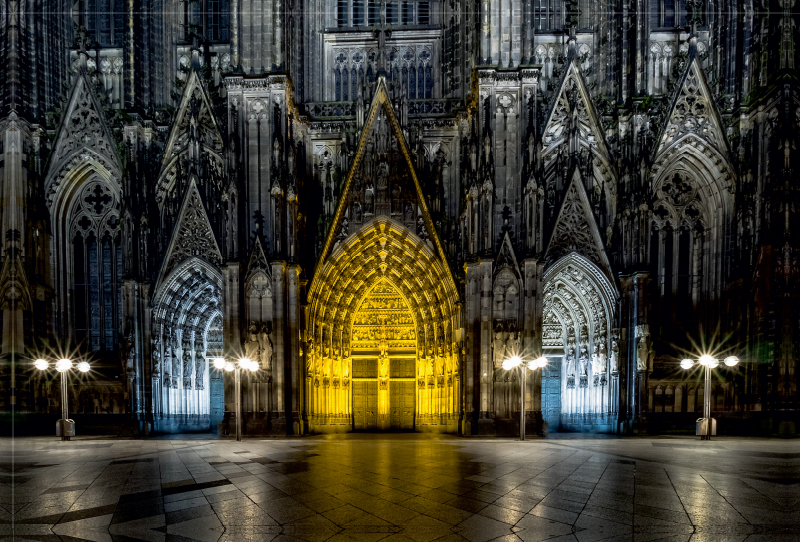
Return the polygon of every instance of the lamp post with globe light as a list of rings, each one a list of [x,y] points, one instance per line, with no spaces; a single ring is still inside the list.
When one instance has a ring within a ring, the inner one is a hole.
[[[520,356],[515,355],[505,360],[502,365],[503,369],[508,371],[516,368],[520,368],[521,378],[521,402],[520,425],[520,441],[525,441],[525,420],[526,412],[525,399],[526,377],[528,369],[533,370],[546,367],[548,362],[547,358],[543,356],[527,362],[523,361]]]
[[[72,421],[68,419],[67,373],[73,368],[73,362],[69,359],[63,358],[55,361],[55,368],[61,375],[61,397],[62,417],[58,421],[62,441],[69,441],[70,437],[67,433],[67,423]],[[40,358],[34,361],[35,368],[41,371],[45,371],[50,367],[50,362]],[[77,368],[80,372],[85,373],[89,371],[91,367],[88,362],[84,361],[77,364]]]
[[[704,375],[705,379],[704,394],[704,403],[703,418],[696,420],[702,424],[697,427],[696,434],[700,435],[702,440],[710,440],[712,435],[712,425],[714,421],[711,417],[711,369],[717,368],[720,364],[719,360],[710,355],[706,354],[697,359],[697,364],[704,366]],[[724,364],[729,367],[735,366],[740,362],[737,356],[729,356],[724,359]],[[683,369],[688,370],[692,368],[695,364],[694,360],[686,358],[681,361],[680,365]]]
[[[214,361],[214,368],[229,372],[234,371],[235,393],[236,441],[242,441],[241,420],[241,370],[247,370],[254,372],[258,371],[259,365],[257,361],[253,361],[248,358],[240,358],[235,365],[233,362],[227,361],[223,358],[216,358]]]

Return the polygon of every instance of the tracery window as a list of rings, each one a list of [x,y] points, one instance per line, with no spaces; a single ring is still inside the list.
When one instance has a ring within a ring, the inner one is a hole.
[[[122,46],[124,38],[124,0],[87,0],[85,25],[91,40],[102,46]]]
[[[368,25],[376,25],[380,23],[380,6],[378,2],[374,0],[368,0]]]
[[[118,343],[121,299],[122,255],[120,243],[119,213],[117,200],[103,181],[88,182],[81,191],[71,214],[71,237],[72,255],[74,324],[77,341],[93,352],[114,352]]]
[[[183,15],[181,22],[184,41],[190,41],[194,33],[212,42],[224,42],[229,40],[229,24],[228,17],[229,9],[228,0],[182,0]]]
[[[554,31],[561,30],[563,26],[564,9],[563,0],[534,0],[534,22],[535,30],[542,31]]]
[[[375,0],[366,0],[366,7],[365,0],[337,0],[336,7],[336,24],[338,28],[357,27],[367,25],[372,26],[381,24],[381,17],[380,4]],[[386,3],[385,18],[385,23],[395,26],[412,25],[428,25],[432,23],[430,0],[394,0]]]
[[[650,23],[651,29],[660,28],[673,28],[680,27],[685,21],[685,11],[682,0],[650,0]]]

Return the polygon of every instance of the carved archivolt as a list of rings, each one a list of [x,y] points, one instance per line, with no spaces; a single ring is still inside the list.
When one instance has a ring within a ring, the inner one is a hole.
[[[384,216],[370,221],[339,244],[317,272],[309,291],[309,316],[306,331],[306,342],[309,353],[306,376],[312,379],[310,394],[327,387],[324,376],[317,382],[317,374],[325,375],[328,366],[345,366],[353,347],[366,345],[378,348],[382,339],[398,347],[416,344],[417,364],[423,367],[423,388],[428,387],[428,366],[451,366],[451,381],[457,354],[453,340],[457,316],[457,291],[442,261],[438,258],[427,244],[403,225]],[[430,384],[435,387],[441,384],[435,378]],[[324,414],[320,405],[316,414]]]
[[[200,258],[193,257],[179,263],[166,278],[154,293],[153,331],[152,376],[166,389],[203,390],[208,365],[205,361],[205,356],[219,355],[221,348],[222,277],[218,269]],[[180,413],[176,411],[166,413]]]
[[[547,347],[561,347],[570,330],[579,330],[586,327],[588,333],[596,337],[610,329],[612,324],[614,301],[617,296],[614,286],[595,265],[583,257],[573,253],[561,259],[544,274],[544,328],[543,345]]]

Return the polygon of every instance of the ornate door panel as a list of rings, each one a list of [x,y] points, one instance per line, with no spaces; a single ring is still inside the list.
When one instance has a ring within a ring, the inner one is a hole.
[[[390,389],[391,397],[390,401],[391,423],[391,429],[396,430],[414,430],[415,400],[415,382],[411,381],[400,381],[394,380],[390,382]]]
[[[353,387],[353,406],[354,430],[373,430],[377,428],[377,381],[365,381],[355,381],[352,383]]]
[[[355,430],[387,429],[394,430],[413,430],[415,409],[416,339],[413,316],[405,300],[390,283],[382,281],[375,286],[364,299],[353,320],[352,348],[353,364],[353,406]]]

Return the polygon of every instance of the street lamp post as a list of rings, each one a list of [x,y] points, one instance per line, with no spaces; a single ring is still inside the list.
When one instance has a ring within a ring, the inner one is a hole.
[[[228,372],[234,371],[235,416],[236,434],[236,441],[242,441],[241,416],[241,371],[245,369],[255,373],[259,368],[258,361],[253,361],[248,358],[240,358],[237,364],[230,362],[226,362],[224,358],[217,358],[213,361],[216,369],[223,369]]]
[[[543,356],[531,361],[525,363],[520,357],[515,355],[503,361],[502,366],[504,370],[512,370],[516,368],[520,368],[521,378],[521,401],[520,424],[520,441],[525,441],[525,418],[526,414],[525,395],[527,369],[534,370],[538,368],[544,368],[549,361]]]
[[[62,416],[58,421],[61,429],[61,441],[70,441],[70,436],[67,435],[67,424],[70,420],[68,418],[68,399],[67,374],[73,367],[73,362],[69,359],[64,358],[55,361],[55,368],[61,375],[61,383],[60,381],[62,402],[61,406]],[[34,361],[34,365],[38,370],[43,371],[47,370],[50,365],[48,361],[40,358]],[[84,361],[77,364],[77,369],[84,373],[90,371],[90,366],[88,362]]]
[[[702,421],[705,425],[705,435],[701,434],[698,427],[697,434],[701,436],[701,440],[710,440],[712,435],[712,428],[713,420],[711,416],[711,370],[719,366],[719,360],[707,354],[702,356],[697,360],[697,364],[704,366],[704,396],[703,417],[697,421]],[[695,365],[695,361],[689,358],[681,360],[680,366],[687,371]],[[739,363],[739,359],[735,356],[730,356],[724,359],[725,366],[732,367]]]

